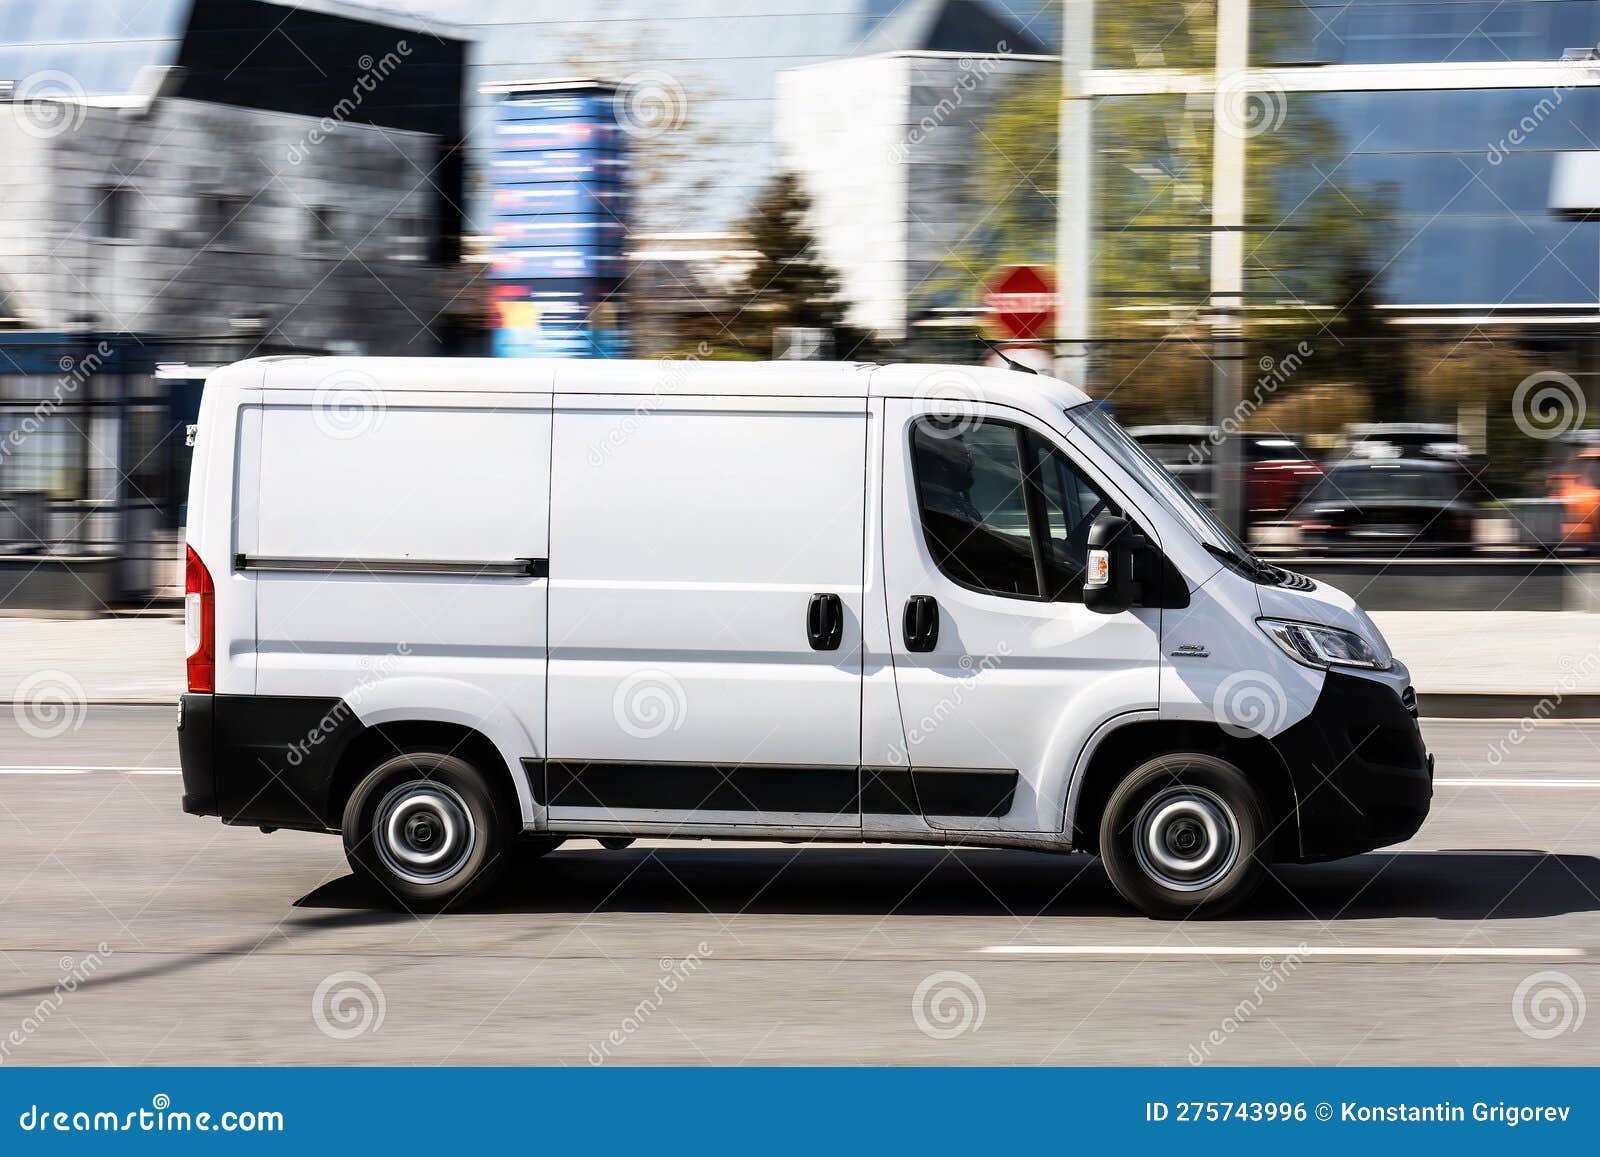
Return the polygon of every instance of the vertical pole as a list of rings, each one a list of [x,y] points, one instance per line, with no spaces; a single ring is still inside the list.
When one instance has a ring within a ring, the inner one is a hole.
[[[1244,481],[1239,438],[1230,435],[1230,427],[1236,422],[1243,396],[1243,270],[1246,134],[1239,106],[1239,74],[1248,67],[1249,0],[1217,0],[1215,95],[1213,102],[1213,168],[1210,308],[1213,330],[1213,419],[1223,436],[1215,449],[1213,464],[1217,513],[1230,528],[1243,531]],[[1223,94],[1234,93],[1232,102]]]
[[[1092,100],[1085,88],[1084,74],[1093,67],[1095,0],[1065,0],[1063,16],[1063,67],[1058,146],[1058,249],[1055,375],[1087,391],[1089,384],[1089,339],[1091,330],[1092,212]]]

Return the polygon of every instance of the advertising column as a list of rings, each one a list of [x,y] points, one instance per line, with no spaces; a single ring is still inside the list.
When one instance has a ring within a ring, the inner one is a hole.
[[[597,81],[565,81],[512,87],[502,92],[498,106],[490,169],[495,245],[491,269],[495,356],[522,357],[613,357],[627,354],[619,297],[628,211],[626,142],[614,113],[615,88]]]

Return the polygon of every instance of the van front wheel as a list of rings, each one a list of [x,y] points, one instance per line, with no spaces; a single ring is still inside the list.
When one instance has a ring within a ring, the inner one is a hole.
[[[1100,853],[1113,884],[1124,898],[1149,915],[1159,918],[1220,915],[1244,901],[1259,884],[1266,870],[1258,856],[1268,831],[1258,795],[1238,767],[1213,756],[1196,753],[1178,753],[1156,757],[1137,768],[1113,791],[1100,823]]]
[[[399,906],[414,911],[440,911],[486,889],[505,866],[515,825],[477,768],[455,755],[424,751],[399,754],[379,764],[359,782],[344,810],[342,828],[346,855],[355,874],[371,881]]]

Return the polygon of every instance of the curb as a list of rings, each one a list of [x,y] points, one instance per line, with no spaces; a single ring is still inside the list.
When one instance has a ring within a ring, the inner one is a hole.
[[[1600,693],[1562,694],[1453,692],[1418,692],[1418,702],[1421,718],[1428,719],[1509,720],[1600,720]]]

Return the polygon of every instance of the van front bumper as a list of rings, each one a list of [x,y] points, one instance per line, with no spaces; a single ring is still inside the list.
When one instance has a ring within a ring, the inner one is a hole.
[[[1417,720],[1414,696],[1380,680],[1330,670],[1312,713],[1270,741],[1288,768],[1295,792],[1299,834],[1299,860],[1307,862],[1339,858],[1402,842],[1416,833],[1429,812],[1433,785],[1433,760],[1427,749]]]

